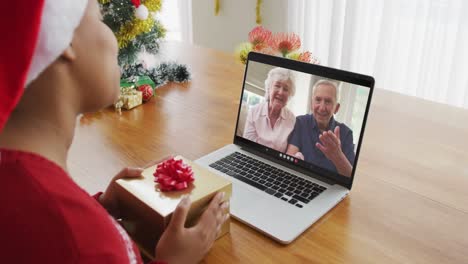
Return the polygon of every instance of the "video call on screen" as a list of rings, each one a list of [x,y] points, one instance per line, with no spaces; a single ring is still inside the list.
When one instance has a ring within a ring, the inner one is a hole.
[[[294,162],[303,162],[343,176],[350,177],[349,165],[355,167],[355,158],[365,114],[370,88],[310,74],[278,67],[250,60],[244,86],[236,135],[280,152],[284,154],[279,156]]]

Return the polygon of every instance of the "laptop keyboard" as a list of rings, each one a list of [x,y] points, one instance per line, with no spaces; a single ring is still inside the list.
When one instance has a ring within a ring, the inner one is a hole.
[[[235,152],[209,165],[210,167],[227,174],[284,201],[301,208],[304,206],[301,203],[307,204],[321,193],[327,189],[324,186],[308,181],[289,173],[257,160],[239,152]]]

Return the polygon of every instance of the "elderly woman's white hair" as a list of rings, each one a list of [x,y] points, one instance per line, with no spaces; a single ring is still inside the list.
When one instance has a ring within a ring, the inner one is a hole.
[[[272,84],[276,81],[281,80],[283,81],[290,80],[291,84],[291,86],[289,92],[288,101],[290,97],[294,96],[295,92],[295,84],[294,79],[293,72],[287,69],[278,67],[271,69],[268,73],[267,78],[265,81],[265,97],[266,101],[269,101],[270,92],[270,88]]]

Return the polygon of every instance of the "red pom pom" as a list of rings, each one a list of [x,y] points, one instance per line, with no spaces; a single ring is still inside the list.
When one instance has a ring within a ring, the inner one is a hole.
[[[142,92],[143,101],[146,102],[150,100],[154,95],[154,92],[151,86],[147,84],[145,84],[138,87],[138,90]]]
[[[194,182],[194,175],[191,167],[185,164],[184,164],[182,160],[176,160],[174,158],[167,160],[157,166],[155,173],[153,174],[155,177],[155,182],[159,183],[159,189],[164,192],[169,191],[177,191],[182,190],[188,188],[189,183]]]
[[[134,8],[138,8],[141,4],[141,0],[131,0],[132,4],[136,7]]]

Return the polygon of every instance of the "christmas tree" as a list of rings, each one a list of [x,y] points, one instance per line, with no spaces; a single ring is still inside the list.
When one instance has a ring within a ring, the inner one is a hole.
[[[149,76],[154,82],[156,87],[164,84],[169,81],[184,82],[190,80],[190,74],[186,66],[177,64],[172,62],[168,63],[163,63],[155,68],[149,69],[143,64],[137,61],[139,52],[146,52],[152,54],[156,54],[159,50],[160,41],[164,38],[166,32],[162,24],[156,19],[156,15],[161,9],[161,0],[99,0],[104,22],[109,26],[114,33],[117,39],[119,47],[119,52],[118,59],[122,74],[122,78],[132,78],[142,76]]]
[[[137,58],[138,53],[144,51],[155,54],[159,49],[159,42],[165,35],[165,29],[155,17],[157,12],[161,10],[161,0],[99,0],[105,23],[109,26],[116,36],[119,47],[119,63],[123,69],[135,63]]]

